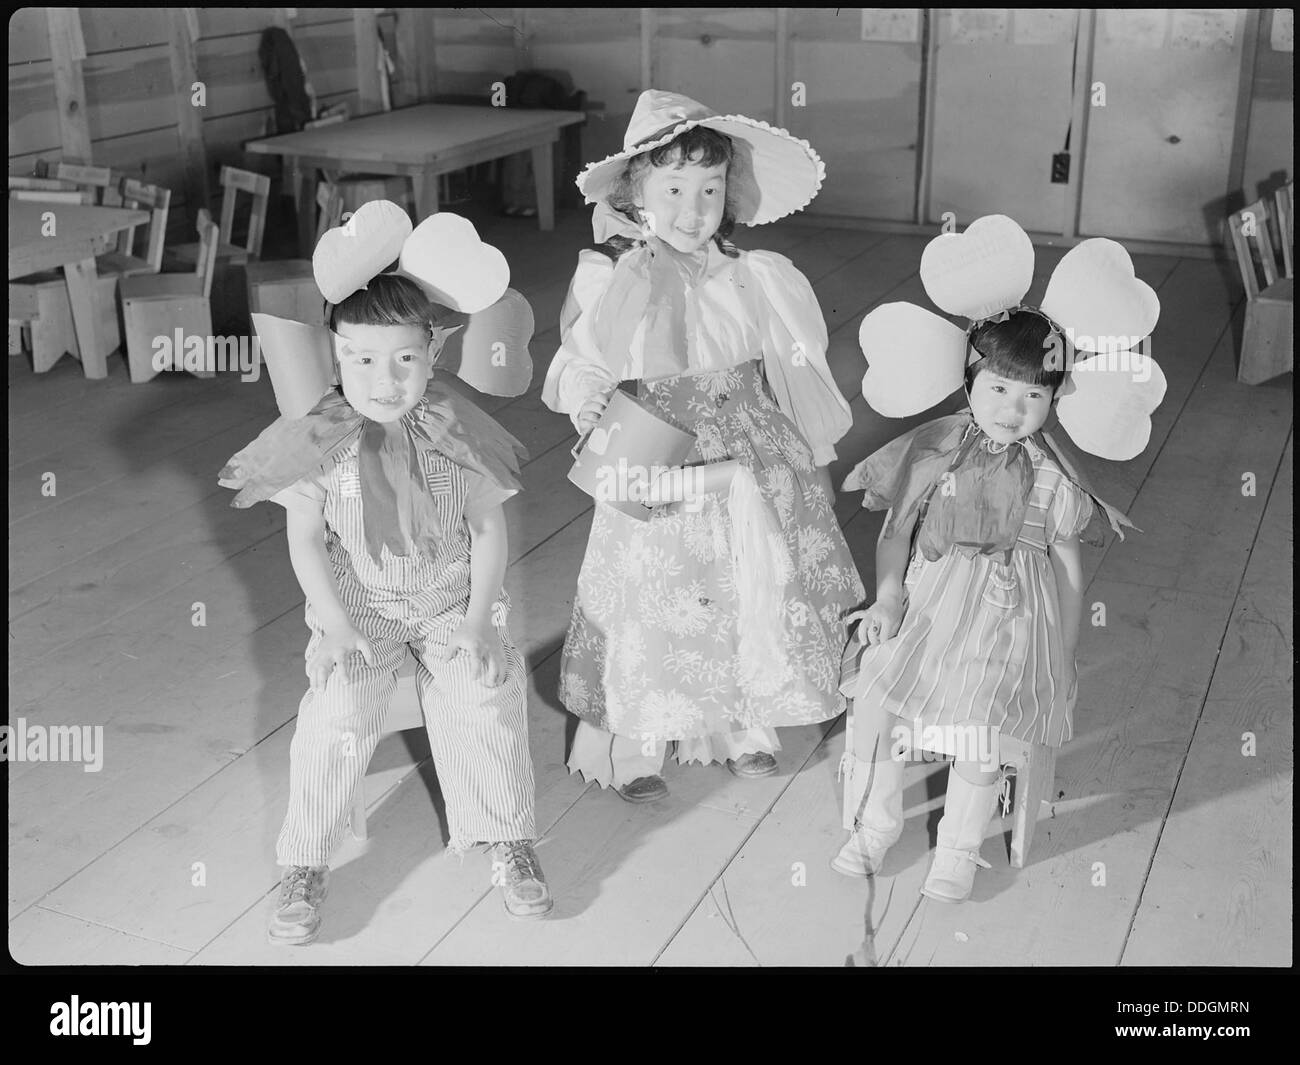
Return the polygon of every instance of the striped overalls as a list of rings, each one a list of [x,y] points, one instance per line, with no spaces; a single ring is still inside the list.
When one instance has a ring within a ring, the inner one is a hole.
[[[341,839],[352,800],[374,751],[408,646],[417,658],[417,679],[430,746],[446,807],[451,851],[459,852],[475,844],[534,838],[534,778],[528,743],[524,665],[504,626],[509,600],[503,590],[493,610],[493,623],[504,648],[507,672],[500,687],[487,687],[466,653],[442,663],[437,658],[467,611],[470,586],[470,535],[464,513],[478,501],[498,502],[508,493],[438,453],[419,456],[441,518],[442,537],[435,560],[393,555],[384,547],[379,566],[366,554],[355,444],[327,474],[301,483],[275,497],[286,506],[321,506],[319,492],[323,486],[328,555],[341,602],[357,628],[373,645],[375,665],[369,667],[358,653],[349,664],[352,681],[344,685],[336,668],[323,689],[308,691],[301,702],[290,754],[290,796],[287,816],[276,845],[280,865],[327,865]],[[309,662],[324,634],[309,601],[305,616],[312,633],[304,658]]]

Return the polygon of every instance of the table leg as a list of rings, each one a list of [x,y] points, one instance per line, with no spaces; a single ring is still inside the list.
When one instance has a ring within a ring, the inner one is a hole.
[[[300,257],[311,258],[314,249],[316,224],[315,213],[315,169],[293,165],[288,172],[296,208],[298,231],[298,249]]]
[[[413,190],[415,207],[417,212],[416,225],[439,211],[438,180],[437,175],[429,171],[409,174]]]
[[[545,144],[531,149],[535,188],[538,210],[539,228],[543,231],[551,231],[555,227],[553,157],[553,141]]]
[[[90,379],[102,379],[107,377],[107,353],[101,349],[97,328],[97,313],[95,305],[95,294],[97,286],[97,272],[94,258],[89,258],[79,262],[66,264],[64,270],[78,346],[85,376]]]

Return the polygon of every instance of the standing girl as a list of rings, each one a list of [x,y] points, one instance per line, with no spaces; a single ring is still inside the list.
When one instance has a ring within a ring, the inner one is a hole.
[[[980,319],[967,334],[915,307],[890,303],[869,315],[860,334],[869,365],[863,391],[875,409],[899,416],[931,407],[963,379],[970,410],[923,424],[879,450],[854,470],[844,487],[865,489],[864,507],[889,510],[876,553],[877,596],[862,618],[857,641],[846,651],[843,691],[854,699],[846,756],[845,826],[852,835],[831,864],[848,875],[872,875],[903,829],[902,781],[906,749],[920,747],[954,757],[934,858],[922,894],[956,903],[970,895],[981,842],[997,798],[999,737],[1058,748],[1071,737],[1082,590],[1079,538],[1096,515],[1089,487],[1043,429],[1054,409],[1079,446],[1108,458],[1133,458],[1149,439],[1149,413],[1164,394],[1164,379],[1151,359],[1129,351],[1153,329],[1159,307],[1151,288],[1134,278],[1126,252],[1111,241],[1088,241],[1068,253],[1054,274],[1041,310],[1018,305],[1032,276],[1033,250],[1023,231],[1004,215],[976,220],[964,235],[941,236],[928,247],[920,270],[928,293],[945,311]],[[1066,337],[1109,355],[1075,358]],[[1125,517],[1097,499],[1118,532]]]
[[[729,491],[704,494],[691,506],[659,506],[641,522],[598,500],[563,656],[559,698],[580,721],[568,766],[637,803],[668,794],[660,773],[668,742],[677,741],[677,762],[726,762],[734,773],[751,778],[775,773],[776,727],[817,723],[842,712],[837,666],[847,634],[844,616],[862,597],[862,585],[834,516],[826,464],[835,457],[834,444],[851,426],[850,410],[826,367],[826,327],[807,279],[780,254],[738,251],[727,239],[737,222],[758,225],[801,210],[817,194],[825,169],[808,144],[746,117],[720,116],[685,96],[652,90],[641,94],[620,152],[587,168],[577,181],[588,201],[597,204],[593,225],[598,248],[582,252],[561,319],[562,344],[551,365],[542,396],[551,409],[570,415],[580,433],[592,430],[620,381],[658,416],[696,436],[686,463],[737,469]]]

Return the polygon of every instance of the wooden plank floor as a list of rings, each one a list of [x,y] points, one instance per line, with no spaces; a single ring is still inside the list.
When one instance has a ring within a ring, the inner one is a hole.
[[[15,762],[10,767],[9,949],[24,964],[115,964],[1118,965],[1290,965],[1292,768],[1292,376],[1253,389],[1234,383],[1241,300],[1222,265],[1140,255],[1137,272],[1159,290],[1163,311],[1154,349],[1170,383],[1145,454],[1127,464],[1086,463],[1100,490],[1147,531],[1085,553],[1086,603],[1106,606],[1106,625],[1084,628],[1076,738],[1059,756],[1054,803],[1044,808],[1027,869],[1011,870],[1003,831],[993,823],[973,901],[949,908],[918,896],[943,801],[944,767],[913,763],[905,781],[906,832],[874,882],[840,878],[826,864],[842,841],[834,770],[843,747],[843,723],[782,731],[779,776],[745,783],[718,767],[668,767],[669,800],[635,808],[567,773],[563,759],[574,724],[555,698],[560,651],[592,510],[566,479],[572,426],[540,403],[540,386],[558,338],[557,319],[577,251],[589,242],[587,215],[562,211],[555,233],[503,219],[482,230],[506,255],[537,316],[534,388],[518,399],[482,401],[530,450],[523,495],[509,507],[511,630],[528,661],[531,741],[538,782],[539,851],[557,900],[551,920],[523,924],[506,917],[483,854],[449,858],[442,800],[422,732],[385,738],[366,776],[370,840],[347,839],[336,858],[321,940],[306,950],[273,949],[263,941],[267,897],[278,878],[273,849],[286,801],[289,743],[302,686],[302,598],[288,561],[279,507],[233,511],[215,472],[274,416],[270,383],[166,376],[132,387],[119,356],[106,381],[87,382],[68,358],[40,378],[10,358],[10,723],[104,726],[104,766]],[[857,326],[867,309],[889,299],[926,303],[916,270],[924,239],[784,223],[745,233],[743,243],[788,254],[813,282],[831,332],[829,363],[856,416],[833,470],[837,483],[852,463],[922,418],[886,422],[861,400]],[[869,588],[880,519],[844,495],[835,508]],[[1031,299],[1040,296],[1061,250],[1040,248]]]

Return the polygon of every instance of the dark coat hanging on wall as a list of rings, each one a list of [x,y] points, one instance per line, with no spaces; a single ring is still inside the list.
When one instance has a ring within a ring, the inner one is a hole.
[[[282,27],[272,26],[263,30],[258,53],[267,86],[275,107],[276,135],[300,131],[313,117],[303,69],[296,47],[290,35]]]

